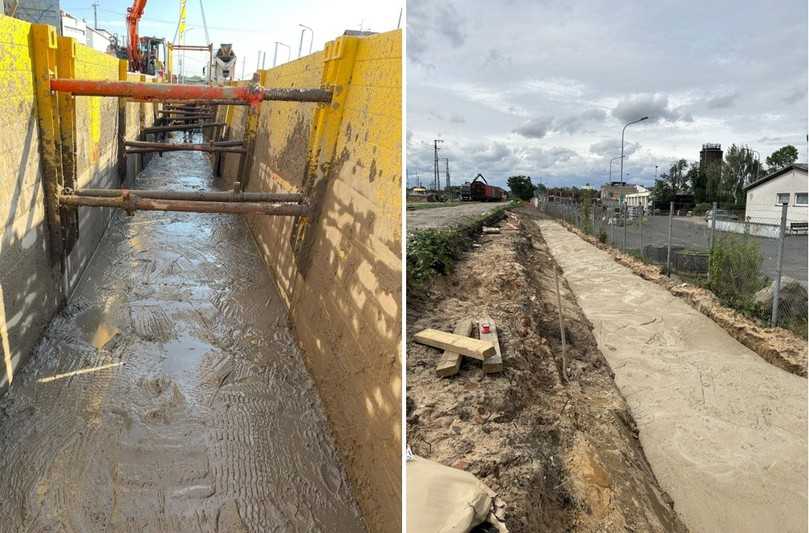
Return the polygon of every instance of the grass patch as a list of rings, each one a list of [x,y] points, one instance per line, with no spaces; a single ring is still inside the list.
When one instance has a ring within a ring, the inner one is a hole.
[[[445,275],[451,272],[455,263],[472,244],[484,225],[488,225],[501,220],[504,216],[506,208],[503,207],[481,216],[464,225],[450,228],[430,229],[417,230],[408,234],[406,251],[407,285],[408,290],[421,288],[430,279],[436,274]]]

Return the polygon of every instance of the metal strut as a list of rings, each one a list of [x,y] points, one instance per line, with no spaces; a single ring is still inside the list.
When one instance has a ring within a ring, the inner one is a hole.
[[[54,91],[70,93],[76,96],[102,96],[136,98],[156,101],[175,100],[238,100],[256,104],[262,101],[284,101],[326,103],[331,102],[333,92],[329,89],[313,88],[263,88],[259,86],[250,86],[236,87],[151,83],[65,79],[51,79],[49,88]]]
[[[257,214],[281,216],[309,216],[309,206],[302,203],[280,203],[269,201],[244,201],[170,199],[150,198],[142,196],[142,191],[119,190],[120,194],[113,196],[95,196],[85,195],[86,191],[79,194],[70,194],[70,190],[66,190],[58,197],[60,205],[73,206],[108,207],[124,209],[130,215],[139,210],[214,213],[249,214]],[[170,191],[143,191],[143,192],[162,195],[168,195]],[[225,193],[235,195],[248,193]],[[201,191],[193,194],[205,194]]]

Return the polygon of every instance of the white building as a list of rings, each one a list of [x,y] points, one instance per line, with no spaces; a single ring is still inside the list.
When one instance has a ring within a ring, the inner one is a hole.
[[[78,42],[103,53],[107,53],[111,51],[111,46],[115,40],[114,36],[106,30],[100,29],[97,30],[83,20],[76,17],[64,11],[61,11],[61,34],[66,37],[72,37]]]
[[[780,224],[782,204],[787,203],[789,207],[787,213],[787,224],[796,223],[806,223],[809,215],[809,186],[807,168],[807,164],[793,164],[787,167],[769,174],[763,178],[745,187],[746,198],[745,221],[755,224],[765,224],[776,225]]]
[[[652,209],[652,192],[644,187],[637,184],[637,192],[626,194],[624,198],[625,203],[630,210],[648,212]]]

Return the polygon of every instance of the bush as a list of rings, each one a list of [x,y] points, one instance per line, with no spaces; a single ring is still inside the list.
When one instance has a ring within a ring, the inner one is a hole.
[[[598,238],[599,242],[604,243],[606,243],[608,238],[607,233],[603,231],[601,231],[598,236]]]
[[[463,226],[443,229],[432,229],[418,230],[408,235],[406,251],[406,277],[408,289],[416,289],[423,286],[425,282],[435,274],[447,274],[451,271],[454,264],[471,245],[476,235],[480,233],[484,225],[489,225],[502,219],[505,215],[505,208],[499,208],[491,213],[480,217]]]
[[[695,216],[704,216],[706,212],[712,208],[712,203],[700,203],[696,204],[692,211]]]
[[[749,314],[753,314],[756,308],[755,299],[755,293],[766,285],[766,278],[760,272],[762,257],[758,243],[752,238],[732,235],[718,239],[710,256],[709,275],[709,287],[723,304]]]

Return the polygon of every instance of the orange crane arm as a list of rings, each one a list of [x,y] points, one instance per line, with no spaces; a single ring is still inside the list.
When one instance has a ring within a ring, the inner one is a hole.
[[[143,14],[147,0],[134,0],[132,7],[127,9],[127,23],[129,39],[128,48],[128,54],[131,67],[135,68],[140,62],[139,44],[138,27],[139,22]]]

